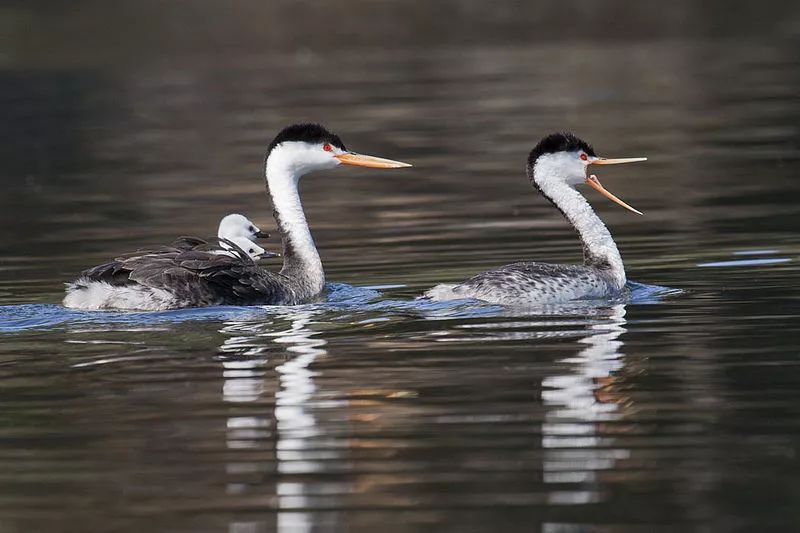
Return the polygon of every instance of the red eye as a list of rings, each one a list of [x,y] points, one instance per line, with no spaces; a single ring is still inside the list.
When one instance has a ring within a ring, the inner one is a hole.
[[[325,143],[323,146],[323,150],[330,152],[334,149],[332,147],[329,143]]]
[[[580,155],[580,159],[587,162],[588,158],[587,154],[583,153],[581,154]]]

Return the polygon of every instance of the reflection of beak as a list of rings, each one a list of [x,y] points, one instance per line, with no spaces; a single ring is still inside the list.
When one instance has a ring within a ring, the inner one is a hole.
[[[397,161],[349,152],[333,156],[343,164],[366,167],[383,169],[409,167],[413,165]]]
[[[270,234],[260,230],[255,233],[255,237],[258,238],[269,238],[270,236]]]
[[[600,165],[608,165],[629,163],[646,161],[648,159],[643,157],[637,158],[617,158],[613,159],[603,158],[598,158],[588,162],[589,165],[593,164]]]
[[[635,209],[611,193],[604,188],[595,175],[590,175],[584,182],[593,188],[612,201],[629,210],[640,215],[643,215],[643,213]],[[629,160],[623,160],[623,162],[633,162]],[[641,160],[639,159],[635,159],[634,161]],[[619,159],[614,161],[620,161]]]

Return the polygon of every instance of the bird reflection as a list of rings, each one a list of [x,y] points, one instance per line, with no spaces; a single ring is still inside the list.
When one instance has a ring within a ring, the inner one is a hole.
[[[313,410],[313,396],[315,392],[314,373],[309,367],[319,357],[327,354],[325,347],[327,343],[311,327],[319,310],[294,309],[289,312],[272,315],[268,321],[261,320],[257,323],[227,323],[220,332],[234,335],[226,339],[220,349],[225,358],[222,362],[224,379],[223,397],[226,402],[260,402],[268,391],[265,374],[273,368],[277,377],[277,388],[274,392],[275,407],[263,416],[229,417],[227,423],[227,445],[229,449],[262,448],[265,439],[274,444],[277,473],[285,475],[315,472],[322,468],[310,449],[312,441],[319,433]],[[312,513],[302,510],[310,507],[306,483],[278,481],[275,488],[278,508],[277,531],[310,532],[313,522]],[[255,463],[249,465],[238,462],[229,465],[228,472],[234,474],[264,471],[264,465]],[[233,522],[228,529],[232,532],[247,531],[258,526],[256,522]],[[240,494],[248,490],[247,484],[229,483],[228,494]]]
[[[595,502],[600,498],[595,490],[564,490],[563,485],[590,483],[596,480],[598,471],[612,469],[617,461],[628,458],[630,451],[614,447],[614,438],[608,435],[607,422],[620,419],[625,401],[615,390],[615,373],[624,367],[620,336],[626,332],[625,305],[599,306],[588,303],[542,307],[530,310],[512,309],[497,316],[502,321],[473,322],[457,326],[460,331],[442,330],[431,334],[438,342],[493,342],[575,338],[582,348],[572,356],[555,361],[554,367],[557,373],[542,377],[540,398],[546,411],[542,422],[543,482],[554,486],[546,495],[553,504],[582,504]],[[507,315],[511,321],[502,320]]]
[[[590,335],[577,341],[585,347],[573,356],[557,361],[563,373],[545,377],[542,382],[542,400],[547,410],[542,427],[542,446],[545,451],[543,468],[544,482],[551,484],[589,483],[595,481],[598,471],[611,469],[616,461],[630,456],[628,450],[614,447],[614,438],[604,435],[602,423],[620,419],[619,405],[621,401],[613,391],[615,378],[613,374],[624,366],[620,350],[624,343],[618,339],[625,331],[625,306],[620,304],[608,309],[607,321],[589,325]],[[598,493],[590,490],[556,490],[548,492],[548,501],[555,504],[582,504],[598,501]]]

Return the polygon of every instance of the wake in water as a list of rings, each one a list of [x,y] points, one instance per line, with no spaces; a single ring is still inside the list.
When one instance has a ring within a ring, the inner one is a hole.
[[[523,308],[519,307],[505,307],[474,300],[434,301],[422,298],[411,300],[381,299],[381,293],[373,289],[333,283],[328,283],[325,302],[293,306],[297,310],[335,313],[372,312],[386,315],[411,314],[431,319],[444,318],[460,318],[539,314],[543,315],[585,313],[591,314],[591,310],[619,304],[658,304],[665,298],[676,295],[683,291],[665,287],[628,282],[625,294],[612,300],[589,300],[572,302],[567,304]],[[0,333],[10,333],[34,329],[49,329],[63,326],[96,325],[109,325],[152,326],[190,321],[257,320],[259,316],[287,312],[287,306],[234,306],[206,307],[153,312],[97,311],[72,310],[56,304],[23,304],[19,305],[0,306]]]

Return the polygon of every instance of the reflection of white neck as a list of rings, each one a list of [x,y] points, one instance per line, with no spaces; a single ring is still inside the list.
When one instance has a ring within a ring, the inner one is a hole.
[[[626,278],[623,262],[616,245],[609,231],[587,201],[579,192],[569,185],[559,176],[555,175],[556,170],[548,166],[541,166],[537,164],[534,170],[533,182],[538,186],[542,194],[556,206],[578,233],[583,246],[584,258],[584,264],[608,271],[614,279],[615,283],[620,290],[625,284]]]
[[[266,169],[267,188],[273,207],[273,213],[279,228],[283,243],[284,266],[282,272],[288,275],[305,277],[317,292],[321,291],[324,284],[324,273],[322,264],[307,222],[299,196],[298,183],[304,170],[279,149],[275,149],[267,160]]]
[[[613,469],[617,460],[629,457],[629,450],[618,447],[613,432],[609,433],[603,423],[620,420],[623,415],[618,408],[623,399],[604,398],[600,392],[606,387],[612,387],[614,373],[624,368],[622,349],[623,343],[619,338],[625,331],[625,305],[615,305],[609,311],[608,321],[598,321],[599,316],[586,317],[594,323],[589,326],[590,335],[578,341],[586,346],[575,355],[559,361],[561,368],[568,369],[564,374],[549,376],[542,381],[542,398],[547,410],[542,428],[542,446],[544,450],[543,479],[546,484],[556,484],[561,487],[566,480],[580,480],[590,487],[589,483],[595,481],[599,471]],[[570,501],[591,501],[599,496],[593,489],[569,492]],[[565,463],[564,452],[568,448],[580,448],[581,459]],[[563,503],[562,493],[553,491],[548,493],[548,500],[552,503]]]
[[[319,311],[293,311],[285,316],[291,320],[291,329],[273,333],[275,343],[285,343],[287,354],[297,355],[275,368],[281,388],[276,392],[274,413],[275,423],[277,469],[280,475],[295,474],[299,471],[312,472],[321,468],[317,446],[321,434],[314,408],[319,405],[320,397],[315,397],[317,390],[314,380],[315,373],[310,367],[316,358],[327,354],[326,341],[316,336],[320,332],[312,329],[313,317]],[[312,532],[314,522],[312,512],[305,512],[300,509],[313,507],[314,482],[291,479],[287,481],[279,481],[276,488],[279,509],[294,508],[287,511],[278,511],[277,526],[278,532]],[[334,404],[329,400],[325,400],[328,407]],[[341,461],[344,457],[335,457]]]
[[[589,335],[577,341],[585,346],[576,355],[560,361],[571,365],[569,373],[547,377],[542,381],[545,388],[542,396],[546,404],[557,407],[553,414],[559,417],[583,420],[606,420],[612,418],[617,409],[615,404],[600,404],[595,396],[598,386],[595,380],[607,378],[624,366],[621,351],[623,344],[619,337],[626,332],[625,305],[619,304],[607,309],[602,309],[601,313],[586,318],[597,322],[588,326]]]

